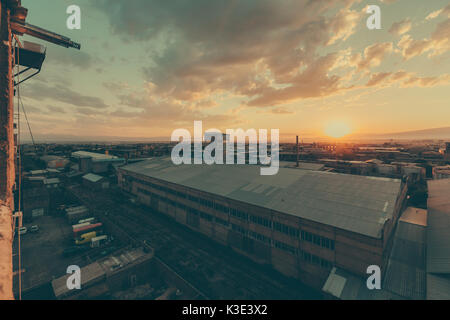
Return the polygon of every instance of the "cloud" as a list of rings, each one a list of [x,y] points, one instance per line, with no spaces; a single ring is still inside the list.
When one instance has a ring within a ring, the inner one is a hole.
[[[450,18],[450,4],[445,7],[439,10],[434,11],[429,14],[425,19],[427,20],[431,20],[436,18],[442,14],[442,15],[448,17],[446,18]]]
[[[422,55],[424,53],[429,53],[429,57],[437,56],[442,54],[450,50],[450,19],[447,19],[437,24],[436,28],[431,35],[430,38],[422,39],[418,40],[414,39],[409,35],[404,35],[401,39],[397,44],[401,52],[404,59],[408,60],[414,57]]]
[[[366,85],[368,87],[389,87],[397,83],[401,88],[416,87],[430,87],[450,84],[450,74],[444,74],[439,76],[429,77],[421,77],[412,72],[407,72],[402,70],[397,72],[384,72],[376,73],[372,74],[369,80]]]
[[[354,34],[363,13],[351,9],[352,4],[359,1],[343,0],[284,0],[280,2],[269,0],[232,1],[228,0],[198,0],[193,2],[136,0],[131,2],[101,0],[92,3],[108,16],[113,33],[129,41],[146,41],[159,48],[149,52],[150,60],[144,68],[143,77],[154,87],[153,94],[163,99],[172,98],[179,101],[194,103],[207,100],[211,95],[223,93],[248,98],[252,106],[311,97],[323,96],[337,92],[339,77],[329,75],[316,64],[324,57],[317,52],[323,47],[344,42]],[[300,82],[311,79],[314,74],[320,76],[309,85]]]
[[[62,48],[54,46],[49,50],[47,52],[47,57],[48,63],[62,65],[68,67],[77,67],[81,69],[85,70],[93,66],[93,58],[89,54],[84,51],[72,50],[67,50],[66,48]]]
[[[395,35],[399,36],[411,30],[412,24],[410,19],[406,19],[399,22],[393,23],[393,24],[389,30],[389,32]]]
[[[357,66],[359,70],[367,70],[371,68],[379,66],[385,56],[393,51],[393,44],[390,42],[385,42],[381,43],[376,43],[365,48],[363,57],[355,58],[355,61],[357,61]]]
[[[34,99],[39,101],[48,99],[52,99],[61,102],[80,107],[89,107],[97,109],[102,109],[108,107],[101,98],[85,95],[79,93],[69,88],[63,84],[56,84],[52,85],[41,82],[33,82],[27,85],[23,90],[26,94]]]

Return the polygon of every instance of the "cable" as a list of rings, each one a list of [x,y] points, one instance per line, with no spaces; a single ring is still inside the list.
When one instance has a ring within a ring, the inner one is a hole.
[[[17,105],[18,115],[17,126],[18,130],[17,137],[17,146],[18,178],[18,211],[21,215],[21,163],[20,138],[21,134],[20,127],[20,100],[21,102],[20,93],[20,86],[18,83],[17,88]],[[21,262],[21,233],[20,235],[22,224],[23,216],[19,217],[18,236],[18,267],[19,289],[19,300],[22,300],[22,278],[21,280],[22,275]],[[14,61],[17,67],[17,74],[18,82],[20,82],[20,56],[18,53],[17,56],[17,63]],[[18,40],[16,39],[14,47],[14,52],[16,54]],[[14,57],[16,56],[14,53]]]
[[[20,95],[19,97],[20,103],[22,107],[22,110],[24,114],[27,124],[32,141],[34,147],[36,152],[37,152],[37,149],[34,138],[27,116],[23,103],[23,102]]]

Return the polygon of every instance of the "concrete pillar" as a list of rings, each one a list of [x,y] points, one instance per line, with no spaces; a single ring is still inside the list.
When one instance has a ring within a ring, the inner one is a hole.
[[[12,81],[12,71],[11,36],[9,20],[9,9],[6,9],[5,1],[1,0],[0,23],[0,203],[9,206],[13,209],[13,204],[12,191],[15,179],[14,162],[13,113],[13,97],[14,95]]]
[[[12,288],[12,224],[11,211],[13,208],[13,201],[12,190],[15,178],[14,165],[13,115],[13,97],[12,72],[11,39],[10,25],[9,21],[10,13],[6,6],[6,1],[1,0],[0,15],[0,299],[13,299]]]

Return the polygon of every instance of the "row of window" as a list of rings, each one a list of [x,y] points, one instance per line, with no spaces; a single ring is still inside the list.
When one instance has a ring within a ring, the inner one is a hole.
[[[322,267],[322,268],[331,269],[333,265],[333,263],[325,259],[319,257],[315,255],[308,252],[302,251],[300,249],[299,254],[303,261]]]
[[[284,224],[278,222],[274,222],[273,225],[273,229],[286,234],[292,237],[297,238],[299,237],[299,230],[296,228],[288,226]]]
[[[139,181],[139,182],[159,190],[168,192],[182,198],[189,199],[189,200],[214,209],[245,221],[250,221],[270,229],[272,229],[285,234],[293,238],[300,238],[304,241],[310,242],[314,244],[334,251],[334,240],[307,232],[278,222],[272,222],[271,220],[257,216],[249,215],[241,210],[233,208],[229,208],[213,201],[200,198],[180,192],[176,192],[171,189],[153,184],[145,181]],[[223,225],[228,226],[228,221],[216,217],[215,221]],[[147,195],[153,195],[150,191],[138,187],[138,191]],[[203,213],[204,219],[209,221],[213,221],[214,217],[206,213]],[[182,208],[187,206],[170,200],[164,200],[170,202],[175,206]]]
[[[315,255],[298,249],[283,242],[277,241],[256,232],[247,230],[247,229],[235,224],[231,223],[232,230],[241,234],[270,245],[273,243],[274,247],[282,250],[294,255],[299,255],[305,261],[324,268],[332,268],[332,263]],[[166,202],[179,207],[194,215],[198,215],[203,219],[210,221],[214,220],[221,225],[228,226],[228,222],[222,219],[203,212],[174,201],[161,197],[141,188],[138,188],[138,192],[149,195],[151,195],[161,201]],[[302,240],[310,241],[314,243],[328,243],[329,247],[334,249],[334,241],[326,238],[317,236],[302,230],[301,234]],[[274,229],[286,231],[288,233],[293,231],[282,227],[285,225],[275,222],[274,225]],[[321,241],[317,242],[319,238]]]
[[[294,255],[296,254],[296,248],[290,245],[286,244],[285,243],[274,240],[274,247],[275,247],[290,253]]]
[[[316,245],[332,250],[334,250],[335,246],[335,241],[331,239],[310,233],[306,231],[302,230],[300,233],[301,239],[305,241],[310,242]]]

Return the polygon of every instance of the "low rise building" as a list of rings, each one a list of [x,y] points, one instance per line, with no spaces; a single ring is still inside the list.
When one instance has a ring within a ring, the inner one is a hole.
[[[450,165],[446,165],[448,166],[437,166],[433,167],[432,171],[433,173],[433,179],[446,179],[450,178]]]
[[[71,154],[71,156],[78,165],[78,170],[85,173],[103,173],[107,172],[111,169],[112,165],[119,163],[121,164],[125,163],[125,159],[112,155],[107,154],[103,154],[91,152],[81,151],[76,151]]]
[[[103,189],[108,189],[109,187],[109,183],[108,179],[102,176],[90,173],[88,173],[82,177],[83,181],[83,185],[87,187],[87,188],[98,189],[98,190]]]

